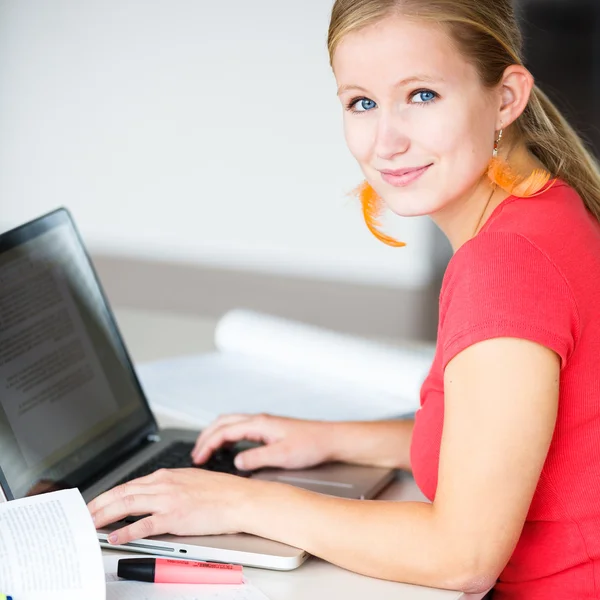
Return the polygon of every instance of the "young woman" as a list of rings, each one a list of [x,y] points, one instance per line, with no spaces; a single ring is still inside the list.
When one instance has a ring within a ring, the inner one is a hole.
[[[112,542],[121,543],[154,533],[209,534],[243,531],[289,543],[346,568],[380,578],[476,593],[494,586],[494,599],[600,599],[600,379],[597,374],[600,351],[600,176],[596,163],[550,101],[536,86],[521,57],[521,40],[510,0],[336,0],[329,32],[330,57],[343,107],[346,142],[367,178],[360,191],[368,227],[386,243],[400,245],[378,229],[377,215],[382,203],[400,216],[429,215],[446,235],[455,251],[443,281],[436,357],[421,394],[421,407],[414,422],[324,423],[292,420],[263,415],[222,416],[200,435],[193,456],[201,464],[219,445],[244,438],[263,441],[265,445],[238,455],[239,466],[249,470],[268,465],[295,468],[332,460],[410,469],[432,504],[341,500],[285,486],[195,470],[162,471],[107,492],[89,505],[99,527],[129,514],[152,515],[117,532]]]

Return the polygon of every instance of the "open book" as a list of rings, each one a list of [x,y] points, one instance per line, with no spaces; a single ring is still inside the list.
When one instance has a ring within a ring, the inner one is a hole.
[[[16,500],[0,504],[0,595],[7,594],[19,600],[267,600],[266,596],[247,581],[241,585],[171,584],[156,584],[119,580],[116,574],[119,555],[113,554],[103,559],[93,523],[82,496],[75,488]]]
[[[81,494],[76,490],[67,490],[22,499],[0,504],[0,593],[12,595],[17,600],[102,600],[106,599],[106,588],[103,562],[93,523]]]
[[[415,412],[418,408],[420,388],[430,369],[435,349],[431,344],[407,344],[403,346],[380,343],[276,317],[239,309],[228,313],[218,322],[215,333],[215,352],[148,363],[138,366],[137,371],[152,407],[164,414],[202,427],[220,414],[236,412],[249,413],[266,412],[290,417],[332,420],[368,420],[392,418]]]

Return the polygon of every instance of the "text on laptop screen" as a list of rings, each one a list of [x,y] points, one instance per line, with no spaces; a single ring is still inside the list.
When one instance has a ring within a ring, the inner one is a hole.
[[[106,307],[85,254],[72,227],[67,221],[0,254],[0,465],[13,495],[19,497],[61,487],[73,487],[92,474],[84,469],[90,462],[148,421],[149,415],[114,333]]]

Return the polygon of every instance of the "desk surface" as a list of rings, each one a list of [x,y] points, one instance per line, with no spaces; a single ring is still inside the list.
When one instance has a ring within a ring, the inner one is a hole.
[[[343,569],[316,558],[312,557],[295,571],[281,572],[250,568],[243,569],[248,578],[272,600],[319,600],[333,597],[348,600],[363,600],[368,597],[383,600],[479,600],[483,595],[468,595],[457,592],[434,589],[373,579]],[[212,335],[217,321],[192,317],[181,317],[176,315],[128,310],[116,310],[116,316],[123,335],[134,361],[139,362],[212,349]],[[423,496],[411,477],[405,474],[399,474],[396,480],[380,495],[381,499],[402,501],[411,500],[424,500]],[[162,426],[186,426],[180,422],[157,416]]]

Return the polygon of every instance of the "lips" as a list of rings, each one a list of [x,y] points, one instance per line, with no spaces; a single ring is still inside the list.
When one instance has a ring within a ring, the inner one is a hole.
[[[423,170],[428,168],[432,164],[424,166],[394,170],[381,170],[380,173],[387,175],[400,177],[408,174]]]
[[[383,180],[394,187],[403,187],[412,183],[421,177],[432,165],[431,164],[419,167],[415,167],[393,170],[384,170],[380,171]]]

